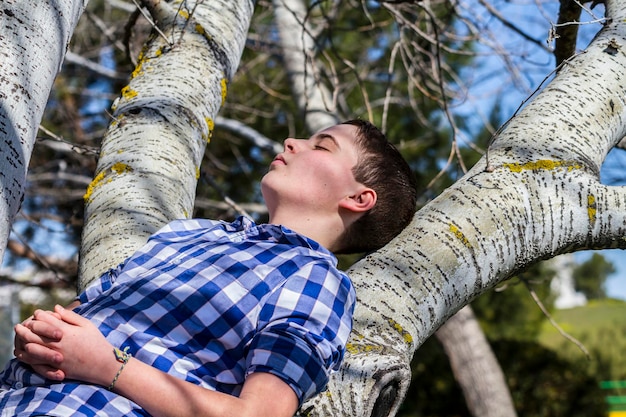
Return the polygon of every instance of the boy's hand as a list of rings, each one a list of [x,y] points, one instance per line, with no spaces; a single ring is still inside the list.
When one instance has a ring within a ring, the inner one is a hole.
[[[50,379],[59,380],[70,378],[102,385],[108,385],[117,371],[119,364],[115,360],[113,354],[113,347],[90,321],[71,311],[56,305],[54,312],[37,311],[28,326],[16,326],[16,332],[25,342],[23,352],[18,352],[16,347],[16,353],[22,353],[22,357],[15,355],[21,360],[31,365],[35,371]]]
[[[47,346],[47,344],[54,343],[60,341],[62,337],[62,331],[56,326],[49,322],[41,320],[42,314],[53,315],[58,321],[59,317],[56,313],[46,312],[38,309],[34,314],[22,323],[15,326],[14,354],[18,360],[30,364],[36,372],[50,379],[57,380],[62,380],[65,376],[63,372],[58,369],[60,364],[63,360],[62,354]]]

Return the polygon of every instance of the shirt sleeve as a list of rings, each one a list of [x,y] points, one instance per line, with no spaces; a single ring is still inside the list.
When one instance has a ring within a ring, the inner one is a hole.
[[[353,286],[347,276],[328,264],[319,262],[311,264],[299,269],[295,275],[288,277],[281,287],[274,291],[261,310],[258,328],[258,332],[252,340],[247,358],[247,374],[255,372],[267,372],[277,376],[290,385],[297,395],[301,404],[309,398],[325,389],[331,372],[338,370],[343,358],[348,337],[352,327],[352,318],[356,298]]]

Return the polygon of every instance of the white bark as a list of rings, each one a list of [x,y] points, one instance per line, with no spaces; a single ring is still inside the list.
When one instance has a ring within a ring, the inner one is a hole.
[[[0,261],[3,257],[13,220],[21,205],[27,169],[41,118],[54,80],[59,70],[72,33],[87,1],[67,0],[60,1],[40,0],[34,8],[31,2],[19,1],[3,1],[0,10],[0,156],[0,242]]]
[[[464,395],[466,405],[472,416],[477,417],[513,417],[517,415],[504,373],[492,349],[470,306],[467,305],[447,320],[435,334],[445,351],[450,362],[452,371]]]
[[[349,272],[360,296],[352,339],[345,365],[331,380],[329,394],[320,396],[311,415],[330,416],[394,416],[408,387],[410,361],[415,349],[449,317],[479,294],[537,260],[580,249],[626,247],[626,196],[622,187],[608,187],[599,183],[599,168],[607,153],[626,133],[626,82],[626,3],[622,0],[608,1],[607,11],[610,21],[585,52],[566,65],[552,82],[506,127],[489,148],[489,158],[481,160],[469,173],[416,214],[411,226],[388,246],[364,259]],[[381,405],[381,394],[388,399]]]
[[[95,178],[87,192],[80,269],[80,287],[84,287],[103,272],[127,258],[146,241],[147,237],[171,219],[191,217],[201,160],[212,133],[216,115],[226,97],[228,84],[238,66],[253,9],[253,1],[214,0],[209,2],[175,2],[170,6],[164,2],[155,1],[151,11],[167,39],[155,34],[144,52],[129,84],[114,107],[114,118],[104,139]]]
[[[275,22],[280,32],[280,42],[286,69],[291,82],[292,94],[298,106],[302,110],[306,125],[310,132],[315,132],[339,122],[338,111],[333,99],[333,95],[322,81],[318,68],[315,64],[317,48],[310,23],[307,19],[307,13],[302,0],[273,0]]]
[[[508,389],[501,389],[507,387],[505,377],[500,367],[492,364],[499,364],[473,312],[469,306],[465,306],[447,321],[435,334],[438,339],[442,344],[449,359],[452,370],[464,394],[467,406],[473,416],[478,417],[512,417],[516,416],[512,398]]]

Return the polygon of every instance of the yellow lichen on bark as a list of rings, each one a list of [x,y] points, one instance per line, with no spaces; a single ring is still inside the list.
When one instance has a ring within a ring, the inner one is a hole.
[[[144,44],[144,47],[140,53],[138,57],[137,64],[135,68],[131,74],[131,79],[133,79],[138,76],[143,74],[143,66],[146,60],[145,52],[147,47]]]
[[[91,201],[91,197],[95,188],[102,182],[105,176],[105,172],[101,172],[101,173],[97,175],[87,188],[86,192],[83,197],[84,201],[87,203]]]
[[[143,66],[143,60],[142,60],[138,62],[137,65],[131,74],[131,79],[143,74],[142,68]]]
[[[128,172],[132,172],[132,168],[128,165],[121,162],[117,162],[119,163],[116,163],[111,167],[111,171],[120,174]]]
[[[137,64],[135,68],[131,74],[131,79],[143,74],[143,66],[146,60],[146,52],[148,48],[147,44],[143,46],[142,50],[141,50],[137,59]]]
[[[91,197],[93,193],[96,188],[104,183],[110,182],[111,178],[105,181],[107,171],[103,171],[97,175],[87,188],[86,192],[83,197],[84,201],[87,203],[91,202]],[[120,175],[127,172],[132,172],[132,168],[126,164],[119,162],[110,167],[110,172]]]
[[[221,83],[221,88],[222,106],[225,101],[227,97],[227,91],[228,81],[226,78],[222,78]]]
[[[369,343],[362,343],[363,339],[364,339],[362,335],[357,334],[353,333],[351,336],[353,341],[346,343],[346,351],[352,354],[364,353],[373,352],[382,352],[382,346]]]
[[[121,94],[122,98],[126,99],[124,100],[129,100],[137,96],[138,95],[137,91],[134,90],[129,87],[131,86],[127,86],[122,89]]]
[[[351,354],[355,355],[361,353],[365,353],[382,352],[383,348],[378,345],[368,344],[350,343],[346,343],[346,350]]]
[[[589,221],[592,226],[596,223],[597,210],[596,200],[595,196],[590,194],[587,198],[587,208]]]
[[[402,336],[404,340],[407,344],[412,344],[413,340],[412,336],[405,330],[404,330],[402,326],[394,320],[393,319],[389,319],[388,321],[393,328]]]
[[[575,161],[541,160],[536,160],[538,161],[528,162],[524,164],[514,163],[505,163],[503,166],[513,172],[520,173],[520,172],[529,170],[531,171],[550,170],[554,170],[558,168],[565,168],[569,171],[576,169],[580,169],[581,165]]]
[[[209,117],[205,117],[205,121],[207,126],[207,134],[203,136],[207,143],[210,143],[212,136],[212,134],[214,130],[215,124],[213,119]]]
[[[119,125],[122,121],[124,116],[123,115],[120,115],[114,119],[111,120],[110,124],[110,128],[114,128]],[[117,100],[112,104],[111,109],[113,111],[115,111],[117,107]]]
[[[452,232],[455,236],[458,239],[462,242],[465,247],[471,248],[472,246],[470,242],[466,237],[461,231],[460,229],[453,224],[450,224],[449,227],[450,232]]]

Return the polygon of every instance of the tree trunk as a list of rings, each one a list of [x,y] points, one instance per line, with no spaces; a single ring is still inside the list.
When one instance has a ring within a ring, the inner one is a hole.
[[[512,417],[516,416],[511,395],[507,387],[504,375],[483,333],[473,312],[469,306],[465,306],[445,323],[435,334],[437,338],[442,344],[450,362],[452,370],[463,392],[468,408],[474,417]]]
[[[280,34],[279,40],[283,54],[283,59],[291,82],[292,94],[299,108],[302,112],[307,127],[310,132],[315,132],[338,123],[340,119],[335,101],[331,93],[321,78],[319,69],[315,64],[318,50],[316,46],[312,28],[307,19],[307,14],[302,0],[273,0],[274,12],[274,19]]]
[[[201,160],[213,130],[215,118],[226,97],[228,84],[238,66],[253,10],[253,1],[214,0],[209,2],[184,2],[187,8],[158,1],[146,2],[163,35],[154,33],[145,48],[129,83],[114,106],[113,120],[104,138],[95,177],[86,194],[85,223],[82,238],[79,287],[83,288],[109,268],[114,267],[143,245],[148,237],[171,219],[191,217]]]
[[[40,122],[55,78],[60,68],[72,34],[87,1],[67,0],[60,1],[40,0],[35,4],[23,1],[5,1],[0,8],[0,136],[0,180],[0,261],[3,257],[14,218],[19,209],[23,198],[26,173]]]

